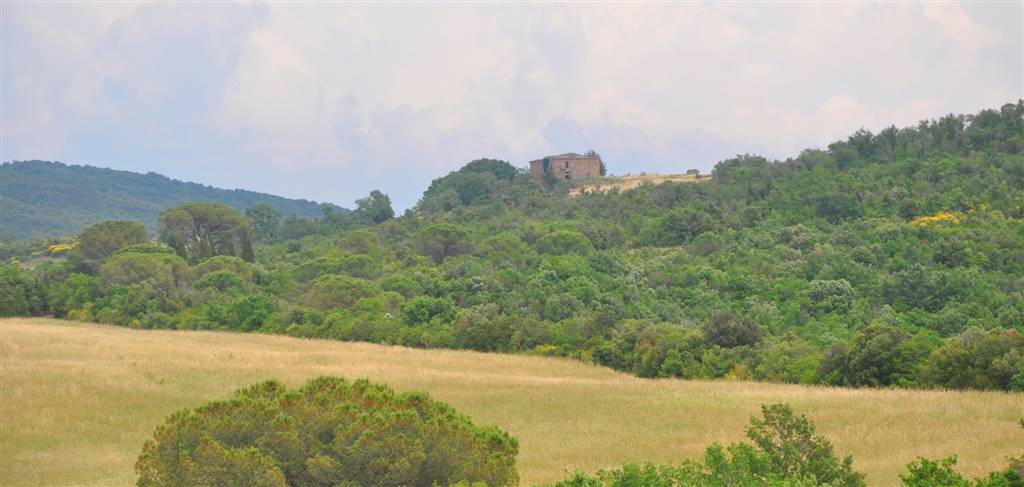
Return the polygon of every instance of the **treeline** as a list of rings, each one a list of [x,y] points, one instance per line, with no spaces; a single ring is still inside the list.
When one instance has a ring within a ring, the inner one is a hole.
[[[103,258],[85,255],[93,244],[85,232],[76,242],[61,242],[41,252],[65,257],[31,267],[9,265],[0,270],[0,311],[6,314],[47,314],[147,328],[222,329],[396,344],[566,356],[649,377],[721,378],[876,387],[928,387],[1024,390],[1024,102],[967,116],[950,116],[909,128],[857,133],[822,150],[808,150],[790,160],[774,162],[750,155],[719,162],[707,184],[667,183],[619,193],[570,196],[564,182],[537,182],[506,162],[482,158],[432,183],[417,206],[396,219],[387,196],[375,190],[350,213],[327,209],[319,219],[286,218],[264,204],[251,207],[242,215],[216,210],[237,229],[188,251],[192,228],[162,217],[161,238],[168,246],[129,241]]]
[[[0,226],[0,239],[16,241],[77,234],[89,225],[108,220],[130,220],[142,223],[154,230],[158,214],[166,208],[189,201],[207,201],[221,203],[241,211],[255,204],[267,204],[284,214],[308,218],[320,216],[322,205],[312,201],[292,199],[247,190],[228,190],[171,179],[155,173],[143,174],[89,166],[71,165],[46,161],[16,161],[0,163],[0,212],[3,216]]]

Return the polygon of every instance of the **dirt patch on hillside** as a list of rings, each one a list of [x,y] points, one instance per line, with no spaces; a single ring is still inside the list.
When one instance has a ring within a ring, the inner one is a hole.
[[[582,184],[571,189],[569,193],[572,196],[577,196],[585,192],[598,192],[603,193],[614,190],[625,191],[637,188],[646,183],[658,185],[668,181],[694,183],[712,180],[712,174],[676,174],[670,175],[646,174],[633,176],[609,177]]]

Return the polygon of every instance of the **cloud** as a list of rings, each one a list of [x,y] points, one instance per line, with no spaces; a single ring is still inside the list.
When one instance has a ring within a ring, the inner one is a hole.
[[[936,23],[943,34],[960,48],[972,52],[984,47],[991,47],[995,42],[995,35],[987,28],[973,21],[959,4],[948,3],[929,3],[922,3],[922,11],[924,16]]]
[[[915,124],[919,119],[998,106],[1024,96],[1024,33],[1021,4],[774,5],[690,4],[664,5],[457,5],[243,4],[35,5],[3,4],[3,159],[46,158],[147,171],[228,187],[241,187],[349,205],[375,187],[389,193],[400,208],[412,206],[429,181],[477,157],[498,157],[520,165],[545,153],[598,149],[614,172],[709,170],[717,160],[748,151],[783,158],[811,145],[821,147],[858,129]]]

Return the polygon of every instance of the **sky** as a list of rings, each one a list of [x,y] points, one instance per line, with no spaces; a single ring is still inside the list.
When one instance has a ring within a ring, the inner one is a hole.
[[[52,160],[165,175],[220,187],[248,189],[348,206],[375,188],[389,194],[399,212],[415,204],[430,181],[481,157],[504,159],[519,167],[545,155],[596,149],[612,173],[710,171],[716,162],[745,152],[783,159],[845,137],[860,128],[902,127],[950,113],[970,113],[1024,98],[1024,2],[985,3],[569,4],[475,4],[117,3],[27,3],[4,1],[1,7],[0,160]]]

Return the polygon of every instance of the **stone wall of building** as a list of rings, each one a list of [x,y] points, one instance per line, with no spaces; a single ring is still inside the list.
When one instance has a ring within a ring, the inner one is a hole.
[[[544,175],[544,160],[549,161],[549,170],[557,179],[568,180],[594,178],[600,177],[601,160],[599,157],[579,156],[554,156],[543,159],[532,161],[530,169],[531,175],[534,179],[543,179]]]

